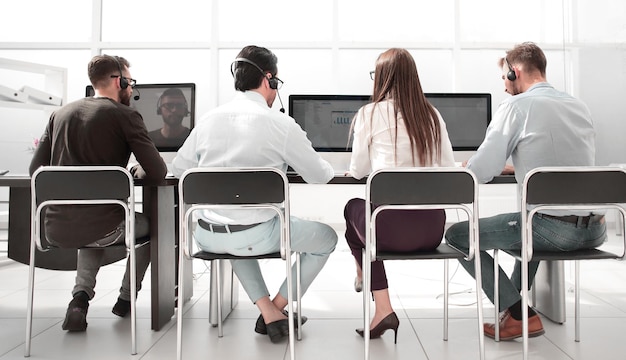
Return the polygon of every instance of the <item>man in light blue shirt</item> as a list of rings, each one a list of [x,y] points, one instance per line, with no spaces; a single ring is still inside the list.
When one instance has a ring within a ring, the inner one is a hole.
[[[546,59],[544,53],[535,43],[521,43],[510,50],[499,62],[506,92],[513,95],[500,104],[488,129],[484,141],[466,166],[475,173],[480,182],[485,183],[502,172],[508,158],[512,158],[517,183],[521,185],[527,172],[539,166],[594,166],[595,152],[595,134],[589,110],[582,102],[567,94],[554,89],[546,80]],[[533,220],[533,247],[538,250],[561,251],[598,247],[606,238],[604,216],[593,215],[588,212],[550,212],[536,214]],[[494,302],[494,259],[485,251],[492,249],[521,249],[521,214],[517,212],[479,219],[479,236],[483,289],[490,300]],[[510,279],[500,267],[499,281],[500,305],[500,340],[511,340],[522,336],[521,279],[521,264],[517,261]],[[468,248],[468,222],[454,224],[445,234],[448,244],[464,249]],[[529,337],[542,335],[544,331],[540,318],[534,310],[529,308]],[[529,262],[529,285],[533,281],[539,262]],[[484,324],[485,336],[495,337],[495,324]],[[461,260],[463,267],[474,277],[474,263]]]
[[[315,152],[305,133],[294,119],[281,112],[270,110],[282,82],[277,76],[277,58],[270,50],[255,46],[247,46],[241,50],[231,66],[237,92],[233,100],[207,113],[192,131],[178,152],[172,164],[172,172],[179,177],[187,169],[198,167],[273,167],[286,171],[289,165],[308,183],[326,183],[334,177],[333,167]],[[198,226],[194,232],[194,238],[201,249],[209,252],[251,256],[276,252],[280,250],[280,226],[273,210],[260,210],[220,211],[204,211],[198,215]],[[254,328],[257,333],[267,334],[272,342],[278,342],[287,336],[289,324],[283,309],[287,306],[287,286],[285,280],[276,296],[271,300],[257,260],[232,260],[233,269],[252,302],[256,304],[261,313]],[[320,271],[335,248],[337,241],[337,234],[330,226],[317,222],[291,217],[290,222],[292,251],[301,253],[301,292],[305,292]]]

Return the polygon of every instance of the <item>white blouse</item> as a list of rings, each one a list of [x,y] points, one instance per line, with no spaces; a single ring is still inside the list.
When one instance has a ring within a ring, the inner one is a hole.
[[[355,118],[351,160],[349,174],[358,180],[376,170],[395,167],[417,167],[424,166],[416,156],[414,164],[411,150],[410,139],[402,118],[399,113],[397,123],[393,124],[394,105],[392,100],[386,100],[377,104],[371,103],[364,106],[358,111]],[[441,156],[437,159],[432,159],[430,167],[450,167],[455,166],[452,147],[445,124],[439,112],[435,109],[440,126]],[[398,131],[397,148],[393,149],[396,125]],[[376,105],[373,115],[372,109]],[[393,155],[397,149],[397,156]]]

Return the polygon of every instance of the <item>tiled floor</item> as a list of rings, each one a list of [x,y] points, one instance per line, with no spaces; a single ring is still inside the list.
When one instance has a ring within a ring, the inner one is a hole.
[[[78,334],[63,332],[61,325],[72,287],[74,272],[36,271],[35,314],[31,359],[176,359],[176,322],[175,317],[159,332],[150,331],[149,309],[149,289],[144,288],[138,299],[138,355],[130,356],[130,324],[128,319],[119,319],[110,312],[116,296],[123,269],[123,262],[102,268],[98,281],[97,294],[90,307],[87,332]],[[396,261],[387,263],[393,304],[400,319],[398,343],[394,345],[391,331],[371,342],[371,359],[478,359],[478,341],[473,280],[455,263],[451,263],[452,272],[449,341],[442,341],[442,295],[443,261],[404,262]],[[573,296],[570,266],[566,264],[567,296],[567,321],[561,325],[544,319],[546,334],[530,341],[530,359],[626,359],[626,263],[608,260],[582,264],[582,342],[574,342]],[[310,318],[303,330],[303,340],[296,343],[296,358],[303,360],[335,359],[350,360],[363,358],[363,341],[353,330],[362,326],[362,296],[353,291],[354,263],[343,240],[343,230],[338,228],[340,239],[338,248],[303,299],[303,313]],[[195,261],[194,297],[185,305],[184,338],[184,359],[289,359],[288,343],[272,344],[266,336],[256,334],[253,329],[258,312],[241,289],[239,304],[224,324],[224,338],[218,338],[216,329],[208,324],[208,267],[200,261]],[[20,264],[0,266],[0,360],[23,358],[28,267]],[[486,359],[521,359],[521,341],[496,342],[486,337]],[[274,260],[262,265],[272,292],[277,289],[284,273],[284,263]],[[493,306],[485,299],[485,320],[493,321]],[[608,246],[615,246],[616,241],[613,235]],[[505,267],[512,263],[502,255]]]

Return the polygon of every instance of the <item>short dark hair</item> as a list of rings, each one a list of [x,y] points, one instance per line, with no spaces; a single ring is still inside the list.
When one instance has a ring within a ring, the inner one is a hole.
[[[94,88],[99,88],[105,85],[105,82],[109,80],[111,75],[122,75],[121,73],[124,67],[130,67],[130,63],[126,59],[122,57],[103,54],[104,55],[97,55],[92,58],[88,65],[88,76],[90,81]]]
[[[258,88],[262,83],[265,72],[269,72],[274,78],[277,73],[277,59],[276,55],[266,48],[250,45],[242,49],[237,56],[237,58],[244,58],[256,64],[263,71],[261,71],[253,65],[242,61],[235,61],[232,65],[235,89],[239,91],[245,91]]]
[[[545,77],[546,72],[547,62],[545,55],[541,48],[531,41],[515,45],[511,50],[506,51],[506,61],[510,64],[523,64],[524,68],[528,71],[536,70],[540,72],[541,75]]]

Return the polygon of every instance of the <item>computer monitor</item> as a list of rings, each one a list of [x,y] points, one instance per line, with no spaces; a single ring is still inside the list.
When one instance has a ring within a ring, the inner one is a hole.
[[[370,102],[370,95],[289,95],[289,115],[294,118],[306,133],[316,151],[343,152],[351,152],[351,138],[349,134],[352,120],[357,111],[364,105]]]
[[[360,107],[370,102],[370,95],[289,95],[289,113],[305,131],[315,150],[325,152],[347,152],[351,151],[350,123]],[[446,125],[450,140],[454,151],[476,151],[484,139],[487,127],[491,120],[491,93],[425,93],[426,97],[441,114]]]
[[[137,84],[133,89],[130,106],[136,109],[142,116],[147,129],[159,152],[176,152],[182,145],[195,123],[195,83],[174,83],[172,84]],[[164,121],[168,120],[173,122],[180,121],[182,116],[182,121],[181,125],[185,128],[180,136],[172,138],[168,138],[162,135],[161,129],[164,125]],[[89,84],[86,88],[86,97],[94,96],[94,88]]]
[[[485,136],[486,130],[491,120],[492,115],[491,104],[491,94],[487,93],[425,93],[426,97],[429,101],[440,113],[445,123],[452,146],[454,151],[476,151],[483,141]]]

